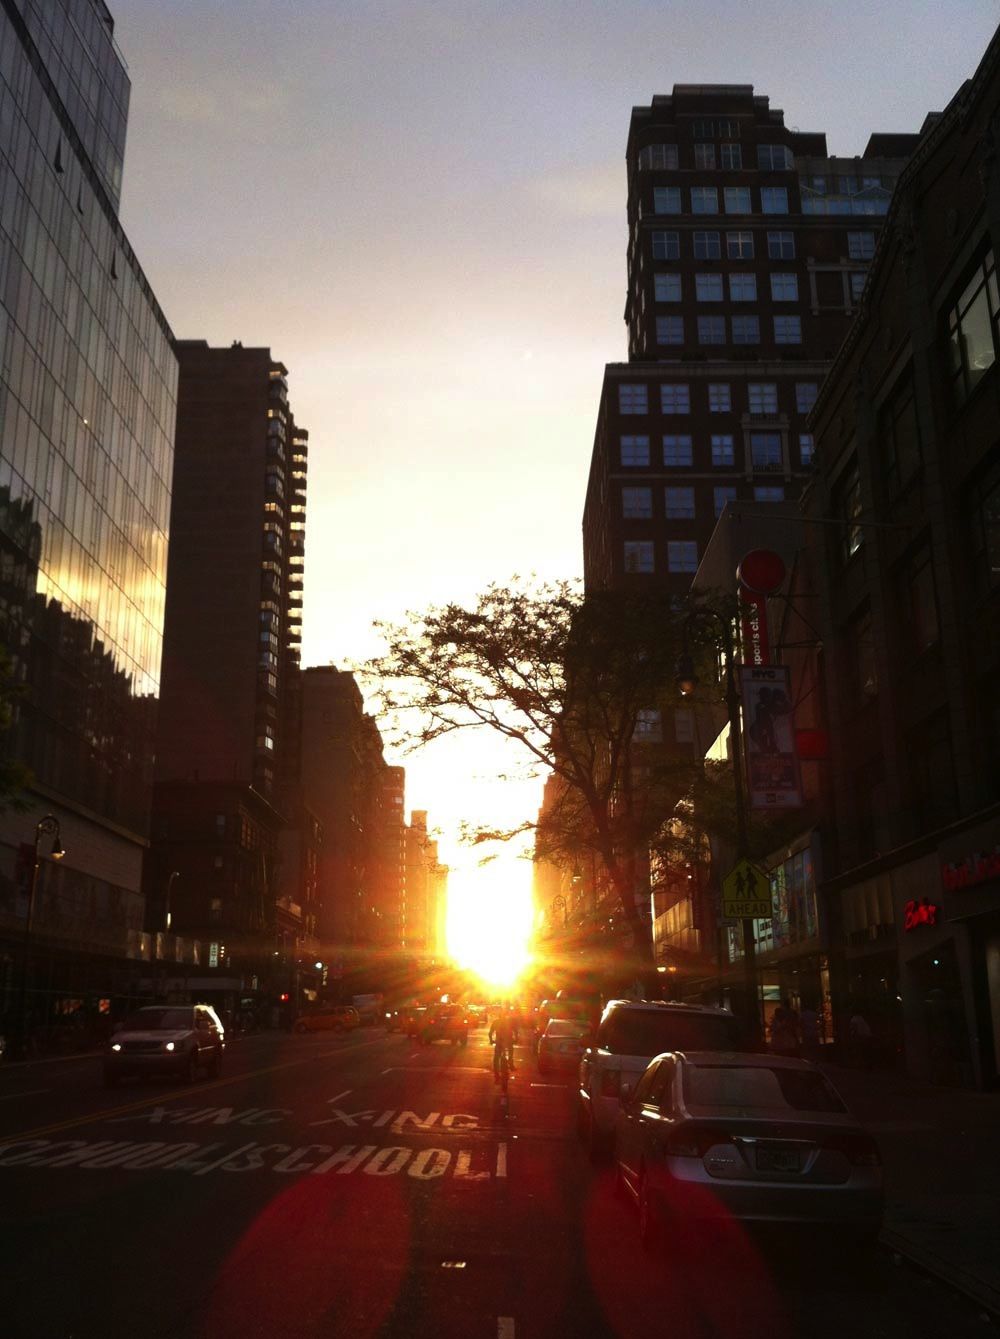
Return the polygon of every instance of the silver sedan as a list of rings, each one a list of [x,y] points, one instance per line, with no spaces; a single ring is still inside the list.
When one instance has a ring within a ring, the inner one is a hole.
[[[620,1189],[637,1203],[642,1241],[651,1242],[667,1222],[725,1218],[757,1223],[833,1225],[850,1228],[854,1242],[872,1241],[880,1230],[883,1208],[882,1167],[877,1145],[852,1116],[824,1074],[808,1061],[767,1055],[675,1051],[655,1057],[631,1093],[623,1095],[616,1127],[616,1178]]]

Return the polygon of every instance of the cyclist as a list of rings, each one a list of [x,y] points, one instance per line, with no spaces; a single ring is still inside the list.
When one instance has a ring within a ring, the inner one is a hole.
[[[510,1073],[514,1071],[513,1048],[517,1038],[517,1020],[512,1008],[507,1004],[502,1012],[493,1022],[489,1031],[489,1041],[494,1044],[493,1067],[495,1081],[499,1083],[501,1054],[506,1054]]]

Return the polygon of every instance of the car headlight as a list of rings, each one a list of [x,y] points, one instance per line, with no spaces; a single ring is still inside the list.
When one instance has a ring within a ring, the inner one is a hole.
[[[172,1041],[170,1041],[165,1043],[164,1047],[165,1051],[169,1052],[173,1052],[175,1049],[175,1043]]]
[[[111,1044],[111,1050],[114,1052],[120,1052],[122,1049],[121,1043],[115,1042]]]

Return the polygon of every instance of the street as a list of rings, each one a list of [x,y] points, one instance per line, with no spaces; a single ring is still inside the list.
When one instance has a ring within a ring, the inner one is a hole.
[[[609,1169],[592,1170],[575,1137],[571,1079],[538,1076],[528,1047],[519,1046],[507,1117],[493,1085],[485,1030],[473,1031],[468,1046],[419,1046],[401,1035],[364,1029],[343,1037],[261,1034],[231,1043],[222,1077],[189,1085],[149,1080],[104,1091],[95,1057],[4,1069],[0,1077],[0,1205],[5,1273],[4,1335],[59,1339],[94,1335],[221,1339],[238,1336],[406,1336],[410,1339],[543,1339],[547,1336],[780,1336],[981,1336],[985,1323],[966,1299],[881,1253],[867,1268],[830,1242],[751,1243],[740,1230],[668,1241],[656,1256],[641,1251],[632,1207],[617,1201]]]

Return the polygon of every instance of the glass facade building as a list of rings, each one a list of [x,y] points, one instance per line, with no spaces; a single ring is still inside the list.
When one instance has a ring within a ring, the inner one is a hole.
[[[0,642],[6,650],[4,675],[16,688],[9,747],[32,771],[31,813],[0,815],[0,986],[3,981],[2,941],[26,921],[23,852],[39,813],[58,815],[67,857],[58,867],[43,861],[34,908],[34,934],[43,939],[119,953],[142,928],[141,863],[148,834],[153,742],[161,658],[177,379],[171,332],[117,219],[130,80],[113,40],[111,17],[101,0],[0,0]]]

